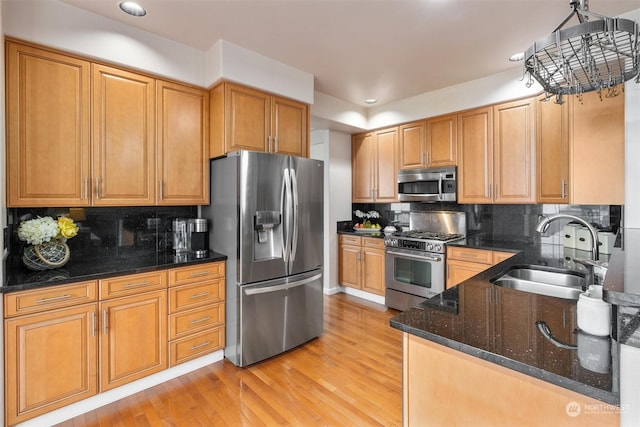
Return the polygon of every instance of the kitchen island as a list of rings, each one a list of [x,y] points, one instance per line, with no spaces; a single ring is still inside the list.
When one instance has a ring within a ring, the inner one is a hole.
[[[562,246],[490,241],[471,237],[460,246],[516,252],[514,256],[398,315],[391,320],[391,326],[404,332],[404,421],[406,425],[502,425],[619,425],[618,346],[614,339],[589,336],[577,330],[576,301],[513,290],[492,284],[492,280],[510,268],[519,265],[539,265],[564,269],[571,261]],[[548,339],[539,331],[536,322],[545,322],[555,339]]]

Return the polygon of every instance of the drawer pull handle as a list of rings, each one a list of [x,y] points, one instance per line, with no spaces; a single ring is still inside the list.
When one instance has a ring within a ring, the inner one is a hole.
[[[193,345],[191,348],[191,350],[194,350],[203,347],[207,346],[211,343],[208,341],[206,341],[202,343],[197,345]]]
[[[210,321],[210,317],[204,317],[202,318],[190,321],[191,326],[192,325],[208,321],[209,319]]]
[[[58,301],[61,300],[70,298],[73,296],[70,294],[64,294],[66,295],[54,296],[56,297],[43,298],[36,301],[36,303],[40,304]]]
[[[146,286],[150,284],[150,281],[144,281],[142,282],[134,283],[130,283],[123,286],[124,289],[137,287]]]
[[[205,297],[211,294],[209,293],[211,292],[203,292],[205,293],[195,294],[190,296],[190,299],[195,299]]]
[[[190,274],[190,277],[199,277],[206,276],[210,273],[208,271],[205,271],[201,272],[194,272]]]
[[[459,255],[463,257],[472,258],[477,258],[478,256],[477,254],[467,253],[460,253]]]

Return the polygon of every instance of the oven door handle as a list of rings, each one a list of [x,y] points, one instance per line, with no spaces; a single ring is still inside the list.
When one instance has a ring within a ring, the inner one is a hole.
[[[385,253],[389,254],[404,257],[416,259],[440,262],[442,261],[442,257],[435,256],[429,255],[416,255],[398,252],[392,251],[388,251]]]

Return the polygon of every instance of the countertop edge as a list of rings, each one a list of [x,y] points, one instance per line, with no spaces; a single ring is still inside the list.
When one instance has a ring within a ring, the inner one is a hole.
[[[42,281],[35,281],[12,285],[3,284],[0,288],[0,294],[10,293],[25,290],[29,290],[93,280],[96,280],[125,275],[143,273],[161,270],[167,270],[172,268],[176,268],[212,262],[227,261],[227,256],[216,252],[210,251],[208,256],[201,258],[192,258],[184,261],[151,265],[146,265],[137,267],[133,266],[109,271],[99,272],[78,276]],[[47,270],[45,271],[55,275],[55,270]]]

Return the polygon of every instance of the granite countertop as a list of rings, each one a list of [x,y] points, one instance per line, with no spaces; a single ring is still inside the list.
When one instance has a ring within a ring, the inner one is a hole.
[[[92,280],[121,275],[140,273],[202,263],[226,260],[226,255],[210,251],[207,256],[197,258],[190,254],[177,254],[172,251],[153,251],[125,253],[115,256],[98,256],[80,251],[72,251],[70,259],[63,267],[51,270],[39,271],[30,270],[25,267],[17,256],[8,258],[5,262],[6,283],[0,287],[0,293],[4,293],[22,290],[58,285],[87,280]]]
[[[363,231],[359,232],[354,230],[338,230],[337,232],[338,234],[351,235],[362,237],[384,238],[385,236],[384,232],[378,231]]]
[[[454,349],[611,404],[619,404],[617,343],[613,339],[590,336],[577,329],[577,301],[546,296],[495,286],[490,281],[510,268],[519,265],[537,265],[566,269],[576,269],[570,258],[575,250],[558,245],[532,245],[526,242],[507,242],[477,237],[460,242],[455,245],[493,250],[516,252],[516,255],[460,284],[392,318],[390,322],[392,327]],[[560,348],[541,334],[536,325],[537,321],[545,322],[556,339],[577,349]]]

